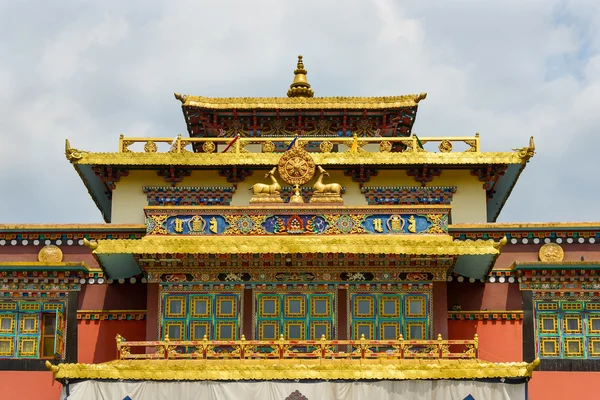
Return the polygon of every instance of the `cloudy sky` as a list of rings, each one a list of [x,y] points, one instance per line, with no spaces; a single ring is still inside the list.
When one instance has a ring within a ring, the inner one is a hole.
[[[280,1],[25,1],[0,1],[0,223],[87,223],[103,221],[78,176],[64,156],[64,139],[68,137],[74,147],[95,151],[117,151],[118,135],[171,137],[187,133],[179,104],[173,97],[173,92],[212,96],[285,96],[298,54],[302,54],[317,96],[376,96],[428,92],[428,98],[420,105],[415,131],[419,136],[472,135],[479,130],[484,151],[506,151],[526,145],[531,134],[535,137],[537,154],[526,168],[498,221],[567,221],[600,220],[598,174],[600,115],[600,4],[596,1],[409,1],[387,0],[359,1]]]

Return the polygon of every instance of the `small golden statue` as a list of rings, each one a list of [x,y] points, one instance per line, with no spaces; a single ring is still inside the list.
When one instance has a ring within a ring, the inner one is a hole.
[[[274,175],[278,167],[275,167],[266,174],[265,173],[265,178],[270,177],[272,183],[270,184],[256,183],[248,190],[252,190],[253,194],[249,204],[264,203],[283,203],[280,194],[280,190],[281,188],[277,180]]]
[[[301,194],[300,190],[299,185],[295,185],[294,188],[294,193],[290,198],[290,204],[304,204],[304,201]]]
[[[329,173],[320,166],[317,166],[318,170],[320,174],[316,182],[313,186],[313,195],[309,203],[344,203],[341,194],[342,188],[340,184],[336,183],[323,184],[322,180],[324,175],[329,176]]]
[[[530,138],[529,146],[514,149],[512,150],[517,152],[519,157],[527,161],[532,157],[534,156],[535,152],[535,148],[534,139],[532,135]]]

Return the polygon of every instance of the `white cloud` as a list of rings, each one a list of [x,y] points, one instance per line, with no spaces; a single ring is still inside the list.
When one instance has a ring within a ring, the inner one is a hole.
[[[42,79],[50,83],[59,84],[64,82],[78,72],[82,73],[94,71],[99,66],[92,63],[85,58],[86,52],[92,50],[95,46],[102,47],[110,47],[127,36],[128,26],[124,18],[114,18],[106,14],[100,21],[77,21],[63,28],[57,35],[46,38],[45,45],[39,66],[39,74]]]
[[[594,1],[475,2],[471,1],[307,1],[303,3],[258,0],[250,2],[141,2],[62,4],[12,2],[3,6],[0,16],[0,33],[5,39],[0,49],[0,184],[3,194],[0,222],[100,222],[100,215],[63,154],[64,138],[69,137],[73,146],[98,151],[115,151],[119,134],[171,137],[186,130],[174,92],[214,96],[284,96],[291,79],[297,53],[304,54],[310,82],[319,96],[351,95],[370,96],[428,92],[428,99],[421,103],[415,129],[421,135],[470,135],[479,130],[485,151],[504,151],[525,145],[533,134],[539,151],[526,169],[499,219],[504,220],[599,220],[593,205],[599,193],[589,175],[595,171],[596,150],[600,143],[596,130],[600,123],[600,9]]]

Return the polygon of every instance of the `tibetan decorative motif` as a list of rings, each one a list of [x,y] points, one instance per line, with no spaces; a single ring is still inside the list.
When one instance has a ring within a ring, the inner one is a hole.
[[[315,164],[310,154],[300,146],[296,145],[282,155],[279,161],[278,166],[279,174],[286,183],[293,185],[303,185],[312,179],[315,173]]]
[[[146,320],[146,310],[77,310],[77,319],[80,320]]]
[[[313,186],[313,196],[310,201],[312,203],[339,203],[343,204],[343,200],[341,194],[342,189],[341,185],[337,183],[333,183],[325,184],[322,181],[324,175],[329,176],[329,173],[320,166],[318,166],[318,170],[320,174],[317,180]]]
[[[216,147],[216,145],[211,141],[206,141],[208,142],[204,142],[202,146],[202,150],[206,153],[212,153],[215,151]]]
[[[86,151],[82,151],[71,147],[68,139],[66,139],[65,142],[65,155],[68,161],[70,162],[74,162],[78,161],[83,158],[84,154],[88,153]]]
[[[373,168],[366,168],[362,165],[352,169],[344,169],[344,175],[352,177],[353,182],[358,182],[362,184],[369,181],[372,176],[376,176],[378,174],[378,170]]]
[[[266,175],[265,173],[265,178],[271,178],[271,184],[256,183],[249,189],[252,191],[253,195],[250,201],[250,204],[263,203],[282,203],[283,201],[280,195],[280,191],[281,187],[275,177],[276,167],[273,167]]]
[[[508,320],[517,321],[523,319],[523,310],[500,310],[498,311],[448,311],[448,319],[457,320]]]
[[[270,141],[267,141],[263,143],[262,148],[262,152],[265,153],[271,153],[275,151],[275,147],[276,148],[274,143]]]
[[[290,203],[292,196],[294,196],[296,191],[295,187],[287,186],[281,187],[281,196],[285,204],[286,203]],[[299,191],[301,196],[304,203],[308,203],[313,196],[315,190],[311,187],[299,187]],[[345,194],[346,188],[342,186],[341,190],[341,194]]]
[[[148,206],[212,206],[216,205],[223,206],[227,206],[231,203],[232,196],[235,191],[235,187],[144,187],[142,189],[147,197]]]
[[[197,272],[198,268],[189,264],[183,267],[176,268],[183,273],[172,273],[173,266],[165,267],[142,262],[141,265],[147,273],[148,281],[155,283],[186,283],[195,284],[199,282],[234,282],[238,281],[258,283],[296,283],[302,286],[307,282],[311,282],[311,287],[325,283],[332,284],[354,282],[384,282],[391,286],[393,282],[400,284],[410,283],[413,289],[428,289],[432,281],[445,281],[449,270],[454,263],[453,259],[439,260],[431,260],[426,264],[418,265],[429,272],[414,273],[415,266],[397,267],[401,262],[392,259],[390,263],[382,260],[378,257],[368,257],[361,260],[347,260],[353,264],[361,264],[356,266],[339,266],[339,260],[328,259],[324,260],[295,258],[289,263],[303,269],[290,271],[283,259],[280,267],[269,265],[263,265],[252,267],[246,267],[243,272],[231,273],[232,269],[239,270],[239,266],[229,265],[223,265],[219,267],[213,267],[207,264],[215,264],[215,261],[198,262],[197,266],[202,266],[202,272]],[[244,258],[243,263],[252,263],[251,259]],[[224,261],[220,264],[232,264]]]
[[[63,258],[63,254],[59,247],[54,245],[47,245],[40,250],[38,254],[38,261],[46,263],[55,263],[62,262]]]
[[[237,209],[233,208],[226,209],[215,207],[200,209],[166,209],[148,207],[146,211],[147,234],[152,235],[246,235],[285,234],[291,235],[306,234],[316,235],[349,234],[448,234],[448,208],[429,208],[425,209],[401,207],[395,208],[376,208],[296,209],[269,208],[263,207],[255,209],[241,208]]]
[[[448,140],[442,140],[444,141],[440,142],[439,147],[440,152],[445,153],[447,153],[452,151],[453,147],[452,143]]]
[[[308,400],[308,398],[301,393],[301,392],[297,390],[293,392],[284,400]]]
[[[226,178],[228,182],[232,183],[236,183],[243,182],[245,178],[252,175],[252,170],[246,168],[234,167],[219,169],[218,171],[219,175]]]
[[[426,166],[422,166],[420,167],[407,169],[407,175],[414,177],[415,181],[419,182],[423,186],[425,186],[427,182],[432,182],[433,178],[441,175],[441,168],[433,168]]]
[[[328,153],[331,152],[333,148],[333,144],[329,141],[324,141],[319,145],[319,149],[324,153]]]
[[[61,381],[82,379],[192,381],[201,377],[206,380],[223,381],[281,380],[282,375],[291,380],[327,380],[386,379],[393,380],[452,379],[461,380],[468,379],[529,378],[541,361],[537,358],[531,363],[521,362],[493,363],[477,359],[467,360],[458,360],[450,359],[445,362],[439,362],[437,358],[431,359],[423,357],[431,354],[438,355],[438,346],[444,346],[457,341],[429,341],[433,343],[417,348],[413,340],[401,346],[393,342],[396,353],[409,344],[411,348],[419,349],[435,346],[435,350],[428,354],[423,350],[412,360],[405,360],[392,359],[388,353],[366,364],[363,360],[348,358],[348,354],[340,353],[330,353],[329,357],[341,356],[328,362],[313,362],[301,361],[284,350],[285,346],[291,347],[291,341],[270,341],[266,346],[273,349],[274,356],[257,360],[247,360],[243,363],[238,360],[223,359],[205,360],[201,362],[174,363],[166,360],[153,360],[145,362],[132,362],[128,360],[100,364],[62,363],[54,366],[50,361],[46,361],[46,367],[53,373],[54,379]],[[386,348],[388,342],[378,344],[365,340],[361,343],[357,340],[355,346],[365,353],[371,348]],[[341,341],[319,343],[316,339],[310,345],[294,342],[300,346],[314,346],[321,355],[321,345],[325,349],[333,345],[348,345]],[[211,342],[204,343],[196,341],[188,347],[215,350]],[[252,348],[262,345],[253,341],[236,341],[236,347],[242,345]],[[282,361],[277,358],[280,347],[287,358],[296,358],[295,363],[290,360]],[[164,345],[181,347],[179,342],[170,341]],[[456,353],[444,353],[444,358],[451,358]],[[245,353],[249,356],[253,353],[248,349]],[[155,346],[155,342],[149,342],[148,346]],[[123,347],[127,347],[128,342],[123,342]],[[377,357],[377,353],[369,355]]]
[[[529,146],[513,149],[513,150],[517,152],[519,156],[520,157],[526,161],[528,161],[535,153],[535,147],[533,135],[531,138],[530,136],[530,141]]]
[[[380,151],[383,152],[390,152],[392,149],[392,144],[391,142],[386,140],[387,141],[384,141],[380,142],[379,147]]]
[[[124,176],[128,176],[129,170],[122,168],[113,167],[109,165],[99,165],[91,168],[98,177],[110,190],[114,190],[116,187],[116,183]]]
[[[360,192],[364,194],[369,205],[450,205],[453,199],[453,195],[456,191],[456,187],[424,187],[410,186],[406,187],[398,186],[392,186],[388,187],[362,187]]]
[[[305,202],[301,194],[301,191],[298,185],[297,184],[294,188],[294,194],[290,197],[289,202],[291,204],[301,204],[305,203]]]
[[[182,182],[184,177],[188,177],[192,174],[190,169],[179,168],[171,166],[167,169],[158,170],[157,173],[158,176],[163,177],[165,182],[169,182],[173,186],[180,182]]]
[[[547,243],[542,246],[539,251],[539,257],[540,261],[545,262],[559,262],[563,261],[564,257],[564,252],[561,246],[555,243]]]
[[[155,142],[151,140],[148,140],[144,146],[144,151],[147,153],[153,153],[157,152],[158,148]]]
[[[493,189],[494,183],[502,176],[507,172],[508,166],[506,165],[490,165],[486,167],[476,168],[471,170],[471,175],[476,176],[480,182],[483,182],[483,187],[488,193],[488,198],[491,193]]]

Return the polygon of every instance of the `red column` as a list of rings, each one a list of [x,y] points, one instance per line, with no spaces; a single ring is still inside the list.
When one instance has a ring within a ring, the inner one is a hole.
[[[438,334],[441,334],[444,339],[448,339],[448,312],[447,291],[446,282],[433,282],[433,292],[432,297],[433,309],[433,326],[434,330],[432,339],[436,338]]]
[[[347,304],[347,290],[344,288],[337,288],[338,292],[337,317],[337,326],[338,324],[337,339],[344,340],[348,339],[347,334],[348,315]],[[333,337],[326,339],[334,339]]]
[[[146,329],[146,340],[150,341],[159,340],[159,323],[158,319],[159,305],[159,284],[155,283],[148,283],[147,286]]]

